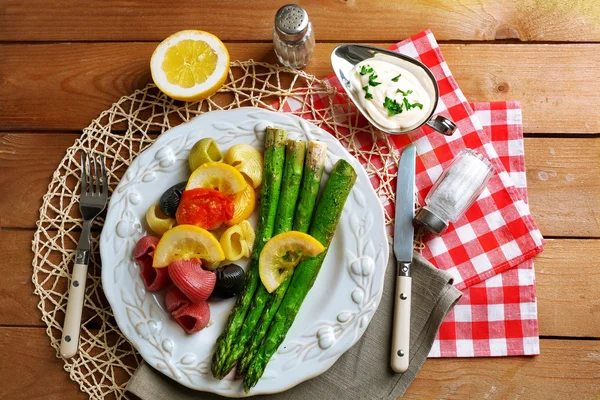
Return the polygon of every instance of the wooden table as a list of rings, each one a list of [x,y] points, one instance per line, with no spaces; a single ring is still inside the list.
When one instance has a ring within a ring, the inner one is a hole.
[[[338,42],[374,43],[383,47],[428,28],[435,33],[450,67],[469,101],[521,100],[523,107],[527,172],[532,212],[548,242],[544,252],[536,258],[541,356],[526,358],[456,359],[428,360],[405,398],[464,398],[503,399],[600,398],[600,163],[600,3],[595,1],[517,1],[465,0],[458,3],[409,0],[399,1],[302,1],[314,24],[318,42],[315,58],[305,70],[318,76],[330,75],[329,53]],[[188,28],[206,29],[224,39],[233,59],[275,61],[271,41],[273,14],[285,2],[217,1],[122,1],[6,0],[0,1],[0,313],[0,399],[81,399],[85,397],[62,369],[62,364],[49,345],[31,285],[31,242],[41,200],[53,172],[66,150],[89,122],[121,96],[145,86],[150,80],[149,59],[158,42],[173,32]]]

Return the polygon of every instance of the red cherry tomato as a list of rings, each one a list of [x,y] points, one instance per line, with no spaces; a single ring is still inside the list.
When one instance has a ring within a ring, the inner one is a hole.
[[[176,219],[179,224],[188,224],[195,225],[208,230],[218,228],[223,222],[227,222],[233,218],[234,210],[234,203],[229,197],[214,189],[198,188],[184,191],[181,198],[176,214]]]

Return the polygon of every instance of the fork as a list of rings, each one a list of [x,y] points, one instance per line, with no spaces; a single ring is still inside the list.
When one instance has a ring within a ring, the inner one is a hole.
[[[83,225],[78,245],[76,249],[74,266],[69,289],[68,300],[62,334],[60,349],[61,356],[66,359],[73,357],[78,352],[82,313],[90,252],[90,232],[93,220],[103,211],[106,206],[108,195],[108,188],[104,160],[102,154],[97,159],[89,156],[85,151],[81,153],[81,166],[82,170],[80,188],[81,186],[80,212],[83,219]],[[100,167],[99,172],[98,163]]]

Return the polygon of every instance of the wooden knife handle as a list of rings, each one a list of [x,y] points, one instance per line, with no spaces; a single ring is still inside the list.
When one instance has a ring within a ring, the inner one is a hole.
[[[394,371],[398,373],[403,373],[408,369],[409,363],[410,322],[411,310],[411,285],[412,287],[411,277],[405,276],[397,276],[395,298],[395,306],[393,324],[392,355],[391,353],[391,366]]]
[[[86,282],[88,265],[76,263],[74,267],[71,280],[71,284],[69,289],[68,300],[60,347],[61,356],[66,359],[72,358],[78,352],[81,323],[81,319],[84,301],[85,288]]]

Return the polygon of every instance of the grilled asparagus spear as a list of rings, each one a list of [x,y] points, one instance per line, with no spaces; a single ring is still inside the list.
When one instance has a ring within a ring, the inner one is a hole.
[[[325,257],[343,209],[345,202],[356,179],[356,173],[350,164],[341,158],[336,164],[326,184],[316,209],[309,233],[323,244],[326,250],[318,256],[304,261],[297,266],[290,285],[270,327],[264,342],[260,346],[256,355],[251,362],[244,380],[244,387],[246,391],[255,386],[262,375],[269,360],[284,340],[286,335],[293,323],[302,303],[314,282]]]
[[[306,150],[306,145],[304,141],[300,141],[288,140],[286,144],[286,152],[282,183],[273,232],[273,236],[291,230],[303,173],[304,158]],[[265,288],[260,282],[251,303],[250,307],[240,331],[235,339],[224,364],[220,372],[220,376],[225,376],[234,366],[238,361],[245,349],[246,344],[251,337],[263,312],[265,306],[272,295]]]
[[[212,362],[211,369],[214,376],[222,378],[224,364],[246,315],[255,291],[259,282],[258,262],[261,251],[264,245],[272,236],[280,193],[285,155],[285,145],[287,134],[284,130],[269,127],[266,131],[263,180],[261,191],[260,212],[259,220],[257,225],[255,242],[247,274],[244,290],[238,298],[236,304],[232,310],[226,327],[218,338],[216,343],[217,347]]]
[[[320,187],[321,180],[326,156],[326,143],[315,141],[311,141],[308,145],[308,149],[298,204],[294,219],[293,230],[306,233],[308,231]],[[237,372],[237,376],[244,376],[250,363],[254,357],[283,299],[292,279],[293,274],[279,286],[270,296],[250,342],[247,343],[244,353],[238,363]]]

